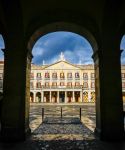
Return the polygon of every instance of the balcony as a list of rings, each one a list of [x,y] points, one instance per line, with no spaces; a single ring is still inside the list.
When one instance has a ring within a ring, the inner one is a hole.
[[[73,80],[73,78],[72,77],[68,78],[70,77],[67,77],[67,80]]]
[[[56,77],[54,78],[53,76],[52,80],[58,80],[58,78]]]
[[[50,78],[44,78],[44,80],[50,80]]]
[[[80,80],[80,77],[75,77],[75,80]]]
[[[36,80],[41,80],[43,78],[41,77],[36,77]]]

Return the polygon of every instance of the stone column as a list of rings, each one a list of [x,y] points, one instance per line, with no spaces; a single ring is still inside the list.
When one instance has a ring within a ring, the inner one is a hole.
[[[43,99],[44,103],[46,103],[46,100],[45,93]],[[43,91],[44,93],[46,92],[44,91]]]
[[[51,95],[51,90],[50,93],[50,104],[52,102]]]
[[[80,102],[82,102],[82,98],[83,94],[82,96],[82,91],[80,91]]]
[[[35,98],[36,94],[37,93],[33,92],[33,102],[35,102]]]
[[[91,102],[91,91],[88,91],[88,102]]]
[[[103,52],[100,50],[95,52],[93,56],[94,61],[95,65],[95,83],[96,103],[96,125],[95,134],[103,140],[118,140],[123,139],[124,135],[124,126],[123,109],[122,94],[121,75],[120,55],[120,51],[113,46],[113,50],[109,42],[108,46],[106,43],[104,51]],[[111,44],[115,45],[115,41]]]
[[[67,95],[66,92],[67,91],[64,91],[65,93],[65,103],[67,103],[67,96],[66,95]]]
[[[59,91],[57,91],[57,103],[59,103]]]
[[[73,90],[73,102],[75,102],[75,98],[74,94],[75,94]]]
[[[4,81],[3,88],[3,95],[2,116],[2,122],[1,137],[3,141],[20,141],[25,139],[26,135],[30,133],[29,122],[29,113],[30,85],[30,74],[31,56],[29,53],[29,57],[26,57],[22,50],[25,48],[17,43],[18,47],[14,47],[15,44],[10,43],[10,45],[4,53],[5,58],[4,63],[4,78],[3,83]],[[17,39],[13,40],[14,41]]]
[[[44,100],[44,91],[42,91],[41,94],[41,101],[43,104]]]

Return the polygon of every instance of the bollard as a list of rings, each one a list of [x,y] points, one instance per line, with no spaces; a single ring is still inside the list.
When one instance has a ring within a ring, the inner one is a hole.
[[[44,108],[42,108],[42,121],[43,123],[44,115]]]
[[[81,120],[81,107],[80,110],[80,115],[79,113],[80,117],[80,122]]]
[[[62,117],[62,106],[61,108],[61,119]]]

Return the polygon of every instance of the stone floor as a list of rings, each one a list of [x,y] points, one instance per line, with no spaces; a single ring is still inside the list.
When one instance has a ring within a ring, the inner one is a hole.
[[[33,104],[32,106],[31,104],[30,119],[30,125],[32,133],[32,134],[25,142],[19,143],[0,144],[0,150],[125,150],[125,142],[117,143],[119,142],[111,143],[102,142],[95,138],[94,134],[95,122],[95,108],[93,105],[81,106],[76,105],[72,106],[61,105],[57,106],[45,106],[47,105],[42,106],[37,104]],[[44,107],[44,118],[42,121],[42,111],[41,107]],[[82,109],[82,114],[81,121],[79,116],[80,112],[80,106]],[[62,119],[61,116],[61,106],[62,108]]]

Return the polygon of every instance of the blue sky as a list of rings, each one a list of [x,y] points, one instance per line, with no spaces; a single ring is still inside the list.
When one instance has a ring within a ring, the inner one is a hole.
[[[72,63],[80,64],[81,63],[93,63],[93,60],[91,59],[92,53],[92,49],[90,45],[87,40],[77,34],[76,34],[69,32],[52,32],[54,33],[50,33],[40,38],[36,43],[33,48],[33,50],[32,52],[34,57],[33,59],[33,63],[41,64],[43,61],[44,60],[46,65],[47,64],[48,64],[56,62],[59,58],[60,53],[63,52],[66,60]]]
[[[93,53],[93,51],[90,44],[89,43],[86,39],[79,35],[71,32],[51,32],[53,33],[45,34],[47,35],[41,37],[35,44],[32,51],[33,57],[34,55],[32,62],[39,65],[43,63],[44,60],[45,64],[50,64],[56,62],[59,58],[60,53],[63,52],[67,61],[68,61],[75,64],[89,64],[93,63],[93,61],[91,57]],[[122,39],[120,47],[120,49],[124,49],[125,51],[125,35]],[[4,42],[2,38],[2,36],[0,36],[0,49],[4,48]],[[121,60],[122,64],[125,64],[125,52],[122,53],[122,58]],[[4,52],[0,51],[0,60],[2,59],[3,61],[3,53]]]

